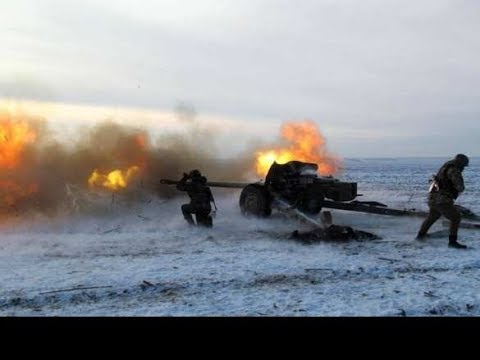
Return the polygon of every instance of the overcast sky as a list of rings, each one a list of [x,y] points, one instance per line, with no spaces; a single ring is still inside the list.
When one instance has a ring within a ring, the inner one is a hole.
[[[283,121],[308,118],[315,121],[326,136],[331,151],[343,156],[449,156],[458,152],[480,156],[480,1],[476,0],[154,0],[61,0],[0,0],[0,98],[18,98],[107,107],[142,108],[159,111],[170,111],[181,102],[193,105],[197,113],[251,124],[252,135],[257,124],[263,129],[267,123],[276,129]]]

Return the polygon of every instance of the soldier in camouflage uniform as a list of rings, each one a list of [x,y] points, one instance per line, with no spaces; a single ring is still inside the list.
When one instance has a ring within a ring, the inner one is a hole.
[[[430,211],[428,216],[422,224],[417,236],[417,239],[421,240],[428,236],[427,233],[431,226],[443,215],[450,221],[449,247],[461,249],[465,249],[466,246],[457,242],[457,234],[461,218],[461,214],[458,209],[454,206],[454,202],[457,198],[465,189],[462,174],[463,169],[469,164],[469,158],[463,154],[457,154],[454,159],[449,161],[444,164],[433,178],[428,197],[428,203]]]
[[[191,200],[189,204],[185,204],[181,207],[184,218],[191,225],[196,225],[191,214],[195,214],[198,226],[212,227],[211,204],[214,200],[211,190],[206,184],[208,180],[197,170],[193,170],[188,174],[184,173],[182,179],[178,182],[177,187],[178,190],[187,192]]]

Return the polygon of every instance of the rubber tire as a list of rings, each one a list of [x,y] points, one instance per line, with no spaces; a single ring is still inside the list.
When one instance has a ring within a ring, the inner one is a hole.
[[[239,203],[242,214],[247,216],[266,217],[270,216],[272,211],[271,206],[271,198],[268,192],[264,187],[257,185],[252,184],[247,186],[242,190]]]

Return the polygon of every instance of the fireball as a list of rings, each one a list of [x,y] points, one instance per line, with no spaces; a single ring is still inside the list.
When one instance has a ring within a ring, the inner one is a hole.
[[[35,141],[36,137],[36,133],[25,120],[16,120],[9,117],[4,117],[0,115],[0,169],[12,169],[18,166],[21,160],[21,156],[26,145]]]
[[[34,143],[37,137],[37,134],[30,122],[22,116],[17,115],[13,115],[8,112],[0,112],[0,205],[6,205],[11,206],[15,205],[22,200],[37,192],[38,192],[38,185],[32,182],[28,179],[22,179],[21,175],[22,171],[28,166],[23,157],[26,147],[30,144]]]
[[[256,171],[258,176],[265,176],[273,162],[281,164],[294,160],[314,163],[318,164],[320,175],[332,175],[338,171],[339,167],[339,159],[327,152],[325,139],[313,122],[309,121],[303,121],[305,122],[286,123],[282,125],[281,132],[281,136],[284,142],[286,142],[286,146],[258,151],[256,154]]]
[[[130,166],[127,170],[123,170],[117,169],[105,174],[100,173],[96,168],[88,179],[88,183],[91,188],[96,187],[101,187],[105,188],[109,190],[116,191],[126,188],[131,180],[133,178],[138,174],[140,170],[138,166]]]

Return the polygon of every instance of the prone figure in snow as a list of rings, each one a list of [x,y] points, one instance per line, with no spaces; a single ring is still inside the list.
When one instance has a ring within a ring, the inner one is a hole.
[[[304,232],[300,232],[296,229],[289,238],[300,241],[303,243],[309,244],[322,241],[326,241],[339,242],[353,240],[361,241],[366,240],[377,240],[381,238],[375,234],[360,230],[356,230],[351,227],[332,224],[331,212],[322,212],[321,219],[324,227]]]

